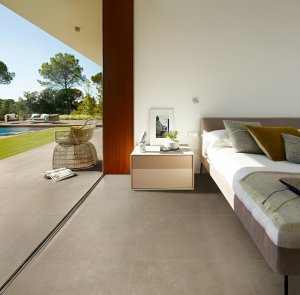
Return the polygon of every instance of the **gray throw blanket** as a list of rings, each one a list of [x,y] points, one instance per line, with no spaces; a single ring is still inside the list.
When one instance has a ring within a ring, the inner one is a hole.
[[[277,228],[281,230],[292,231],[300,231],[300,196],[289,190],[287,186],[280,182],[279,179],[286,177],[291,177],[300,178],[300,174],[294,173],[270,172],[255,172],[246,176],[240,181],[240,185],[255,202],[266,214]]]

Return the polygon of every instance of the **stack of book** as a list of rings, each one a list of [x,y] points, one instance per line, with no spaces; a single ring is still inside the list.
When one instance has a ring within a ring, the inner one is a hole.
[[[48,179],[51,179],[56,182],[60,181],[67,178],[72,177],[76,175],[73,171],[67,168],[58,168],[60,169],[51,170],[43,172],[43,176]]]

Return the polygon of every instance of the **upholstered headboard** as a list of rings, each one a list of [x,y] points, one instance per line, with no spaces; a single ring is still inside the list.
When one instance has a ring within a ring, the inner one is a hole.
[[[201,118],[201,134],[205,131],[207,132],[220,129],[225,129],[223,122],[223,120],[249,121],[254,121],[261,122],[262,125],[267,126],[291,126],[300,129],[300,117],[298,118],[268,118],[264,117],[258,118],[250,118],[252,117],[244,118],[231,118],[227,117],[219,118],[221,117],[216,118],[212,117]]]
[[[207,117],[201,119],[200,127],[201,135],[206,132],[209,132],[215,130],[225,129],[223,122],[223,120],[250,121],[255,121],[260,123],[265,126],[291,126],[300,129],[300,117],[282,118],[275,117],[271,118],[267,117],[258,117],[254,118],[250,117],[243,118],[231,117]],[[204,156],[201,151],[201,166],[202,164],[209,173],[209,164],[205,155]],[[201,137],[201,148],[202,146],[202,135]]]

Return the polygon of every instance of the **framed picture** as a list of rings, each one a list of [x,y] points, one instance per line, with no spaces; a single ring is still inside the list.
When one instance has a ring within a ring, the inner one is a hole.
[[[174,130],[174,110],[172,109],[150,109],[150,145],[163,145],[164,143],[164,134],[169,131]]]

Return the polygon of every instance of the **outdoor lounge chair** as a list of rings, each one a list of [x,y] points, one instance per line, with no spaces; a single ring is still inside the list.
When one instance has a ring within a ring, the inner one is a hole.
[[[75,170],[83,169],[88,168],[94,166],[97,162],[97,155],[96,150],[93,144],[89,141],[92,137],[94,133],[96,126],[97,119],[91,119],[86,121],[84,125],[80,127],[78,126],[71,127],[70,131],[55,131],[55,140],[57,144],[55,147],[53,155],[53,169],[62,168],[62,167],[69,168]]]
[[[7,114],[3,116],[5,117],[4,118],[5,122],[13,121],[17,121],[19,120],[18,115],[14,114]]]
[[[33,114],[29,120],[30,121],[33,123],[48,123],[55,122],[59,121],[59,115],[57,114],[41,114],[43,115],[37,114]]]

